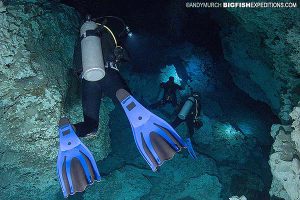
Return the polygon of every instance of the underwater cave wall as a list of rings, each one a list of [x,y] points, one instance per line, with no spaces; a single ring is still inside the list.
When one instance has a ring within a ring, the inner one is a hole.
[[[290,9],[236,9],[227,9],[226,13],[218,12],[219,16],[215,17],[221,26],[221,36],[224,54],[225,59],[232,65],[231,71],[235,84],[250,95],[253,98],[265,102],[270,105],[275,113],[279,114],[280,118],[285,121],[290,121],[289,114],[297,103],[294,91],[299,90],[300,54],[299,56],[300,36],[300,17],[298,8]]]
[[[300,122],[298,100],[299,102],[300,44],[300,17],[298,8],[290,9],[227,9],[224,13],[220,12],[214,16],[221,26],[221,31],[220,35],[222,42],[225,59],[231,64],[231,74],[236,85],[246,92],[253,98],[260,101],[266,102],[279,117],[284,125],[273,125],[271,134],[275,141],[273,145],[273,149],[271,153],[269,162],[273,176],[272,187],[270,191],[270,195],[286,199],[300,199],[300,187],[299,183],[300,165],[299,157],[300,148],[299,144],[300,138],[299,126]]]
[[[69,90],[74,47],[80,25],[80,18],[74,9],[53,1],[0,1],[0,107],[1,111],[0,128],[0,184],[1,190],[0,199],[19,199],[22,193],[22,199],[53,199],[53,196],[61,195],[59,183],[56,177],[56,158],[58,150],[58,142],[57,123],[62,114],[67,114],[64,107],[66,100],[66,95]],[[106,149],[97,148],[96,155],[98,159],[103,158],[107,153]],[[100,147],[103,143],[99,142],[96,146]],[[105,142],[106,140],[99,140]]]

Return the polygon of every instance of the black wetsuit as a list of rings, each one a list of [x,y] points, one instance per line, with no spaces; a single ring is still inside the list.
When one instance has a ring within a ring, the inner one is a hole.
[[[199,101],[196,103],[194,103],[192,108],[191,109],[189,114],[187,115],[185,120],[180,119],[177,115],[175,119],[171,124],[171,126],[175,128],[181,124],[182,122],[186,122],[187,127],[188,129],[189,137],[191,138],[193,136],[194,132],[194,123],[197,118],[198,120],[199,114],[200,116],[201,105]],[[183,104],[184,106],[185,101],[181,106],[182,109]],[[197,107],[197,112],[196,109],[196,105]]]
[[[101,100],[104,95],[110,97],[114,102],[118,102],[116,95],[116,91],[122,88],[128,91],[130,91],[127,85],[117,69],[110,68],[106,68],[105,73],[105,77],[98,81],[88,81],[82,78],[82,102],[84,121],[74,124],[76,130],[76,134],[81,137],[83,137],[88,134],[92,132],[96,132],[98,128],[99,122],[99,113]],[[113,52],[115,47],[113,39],[109,33],[103,32],[101,38],[102,50],[105,63],[110,62],[114,60],[114,56]],[[80,47],[75,49],[74,56],[75,63],[74,64],[82,68],[81,61],[81,51]],[[80,42],[76,43],[80,45]]]
[[[183,88],[179,85],[171,81],[166,81],[168,82],[162,82],[160,86],[164,89],[164,93],[163,98],[159,101],[155,103],[150,105],[151,108],[156,108],[163,105],[167,103],[171,103],[175,108],[177,105],[177,99],[176,94],[177,90],[182,90]]]
[[[98,81],[92,82],[93,81],[88,81],[84,79],[82,81],[82,102],[84,121],[79,123],[75,124],[74,125],[76,129],[76,134],[81,137],[82,137],[89,133],[97,131],[99,123],[99,113],[101,100],[104,95],[110,97],[114,102],[119,103],[116,97],[116,91],[123,88],[129,92],[129,89],[118,71],[114,69],[108,68],[106,70],[106,74],[104,78]]]

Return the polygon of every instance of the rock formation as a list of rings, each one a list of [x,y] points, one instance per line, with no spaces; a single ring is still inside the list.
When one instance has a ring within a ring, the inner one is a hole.
[[[300,58],[299,53],[300,31],[300,17],[298,9],[275,8],[273,9],[241,9],[229,8],[226,13],[216,20],[221,24],[221,37],[225,59],[232,65],[231,73],[236,84],[254,98],[266,102],[273,108],[274,112],[278,113],[282,120],[289,121],[288,115],[293,107],[297,104],[296,97],[299,97],[299,92],[295,93],[299,88],[299,62]]]
[[[66,114],[68,110],[78,109],[77,118],[73,117],[72,121],[79,121],[81,117],[80,102],[74,104],[69,108],[65,107],[66,99],[72,79],[70,75],[72,64],[74,44],[77,37],[80,20],[74,9],[54,2],[40,1],[15,1],[0,2],[0,104],[1,115],[0,124],[0,166],[1,170],[0,175],[1,179],[0,184],[1,190],[0,199],[18,199],[22,193],[22,199],[52,199],[60,189],[56,176],[56,158],[58,150],[57,123],[60,117]],[[102,117],[102,124],[103,130],[101,135],[102,139],[89,145],[99,160],[108,154],[109,148],[108,135],[109,131],[107,127],[108,121],[107,115],[113,107],[105,105],[102,110],[106,117]],[[108,101],[106,105],[112,104]]]
[[[281,120],[283,125],[273,125],[271,133],[274,139],[273,152],[270,156],[270,164],[273,176],[273,181],[270,195],[286,199],[299,199],[299,191],[300,191],[298,167],[299,163],[299,107],[297,106],[300,95],[299,91],[300,47],[300,20],[299,9],[273,8],[275,9],[244,9],[228,8],[224,14],[215,17],[221,26],[221,36],[225,58],[232,66],[231,71],[235,84],[254,98],[268,103]]]
[[[300,186],[299,182],[300,174],[300,163],[299,159],[300,153],[299,143],[300,137],[300,107],[295,107],[291,115],[293,122],[291,126],[273,125],[271,133],[275,141],[273,145],[274,152],[270,156],[270,164],[273,176],[272,188],[270,192],[272,195],[280,197],[286,199],[290,199],[295,200],[300,198],[300,194],[299,192]]]

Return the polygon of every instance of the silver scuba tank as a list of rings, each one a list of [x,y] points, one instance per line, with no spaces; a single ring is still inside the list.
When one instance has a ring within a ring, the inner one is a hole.
[[[83,78],[87,80],[88,81],[97,81],[102,79],[105,75],[105,70],[103,57],[101,43],[101,38],[98,36],[94,34],[90,35],[87,34],[87,31],[91,31],[96,29],[99,26],[93,21],[88,20],[81,26],[80,33],[81,38],[82,36],[81,45],[82,61],[83,71],[83,75],[82,73]]]
[[[178,115],[178,116],[181,120],[185,120],[190,111],[192,107],[195,102],[195,98],[193,97],[189,97],[184,104]]]

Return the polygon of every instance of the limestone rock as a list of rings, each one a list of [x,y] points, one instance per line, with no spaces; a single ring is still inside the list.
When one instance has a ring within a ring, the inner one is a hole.
[[[273,153],[270,157],[270,163],[272,172],[274,176],[275,177],[279,180],[287,192],[289,196],[292,200],[295,200],[300,198],[299,191],[300,185],[298,179],[299,181],[299,168],[298,164],[299,160],[287,161],[282,160],[279,153]],[[297,171],[297,173],[294,172]]]
[[[139,199],[146,194],[150,192],[151,184],[149,180],[145,179],[143,175],[148,175],[150,171],[139,169],[131,166],[127,166],[122,169],[114,171],[110,176],[104,177],[100,184],[95,184],[87,189],[84,195],[84,199],[112,199],[116,200],[129,199],[127,200]],[[140,187],[132,187],[137,185]]]
[[[281,95],[282,103],[279,115],[280,119],[284,122],[282,123],[288,124],[290,121],[291,120],[290,113],[293,108],[292,96],[294,96],[291,94],[291,90],[288,90],[288,92],[284,94]]]
[[[291,112],[290,116],[292,117],[293,121],[292,126],[294,130],[291,133],[292,140],[294,141],[298,152],[300,152],[300,107],[295,107],[293,111],[294,112]]]
[[[300,142],[299,135],[300,108],[296,106],[291,114],[290,114],[293,120],[292,127],[287,126],[283,126],[277,125],[272,127],[272,135],[275,140],[273,145],[274,153],[271,154],[269,162],[274,179],[272,183],[272,188],[269,194],[284,198],[286,198],[287,194],[289,199],[295,200],[300,198],[300,186],[299,181],[300,175],[299,146]]]
[[[272,183],[270,191],[270,195],[273,196],[275,196],[279,198],[283,198],[285,200],[291,200],[283,185],[281,183],[276,177],[273,177]]]
[[[66,96],[72,79],[69,72],[72,67],[73,52],[75,40],[78,36],[79,17],[75,10],[54,1],[12,1],[8,0],[0,3],[0,101],[1,118],[0,123],[0,166],[1,170],[0,175],[1,179],[0,184],[1,189],[0,199],[18,199],[22,193],[22,199],[52,199],[58,192],[62,196],[56,173],[56,160],[58,149],[58,143],[57,122],[62,115],[67,115],[66,103],[69,96]],[[108,152],[108,139],[92,144],[97,159],[102,159]],[[108,128],[103,137],[108,138],[109,129]],[[106,116],[104,127],[108,125],[108,116]],[[109,113],[111,107],[104,112]],[[101,149],[103,144],[105,148]]]
[[[297,104],[299,100],[299,61],[300,56],[299,52],[300,46],[300,17],[298,8],[290,9],[245,9],[227,8],[223,14],[216,15],[215,18],[221,25],[221,37],[224,55],[225,59],[231,64],[231,74],[236,85],[246,92],[253,98],[267,103],[279,117],[285,126],[279,125],[273,126],[271,134],[275,141],[273,145],[273,152],[270,157],[270,164],[273,176],[272,188],[269,194],[286,199],[299,199],[299,178],[298,174],[300,142],[300,121],[299,117],[300,109]]]
[[[290,89],[294,89],[298,85],[299,81],[296,74],[299,73],[299,60],[300,16],[297,8],[293,9],[240,9],[228,8],[221,17],[216,17],[217,21],[222,25],[221,35],[225,59],[229,61],[232,66],[231,73],[236,84],[254,98],[268,103],[276,113],[285,112],[281,114],[283,120],[289,120],[287,113],[290,113],[292,108],[298,102],[292,102],[293,106],[290,106],[291,102],[285,102],[286,98],[281,96]]]
[[[292,141],[291,134],[288,132],[285,131],[288,129],[284,129],[281,125],[281,127],[278,127],[278,134],[274,137],[276,138],[273,144],[273,148],[276,152],[280,152],[280,156],[282,160],[291,161],[292,161],[294,156],[297,152],[294,144]]]
[[[222,187],[219,180],[218,175],[216,163],[211,159],[205,156],[199,155],[198,159],[193,161],[191,159],[188,155],[184,156],[180,154],[178,154],[171,160],[166,163],[161,167],[159,172],[154,174],[149,178],[153,184],[151,189],[151,193],[147,194],[146,199],[167,199],[183,199],[188,198],[201,199],[200,197],[204,197],[202,199],[210,199],[209,195],[207,191],[210,191],[210,195],[218,199],[220,195],[220,187]],[[206,186],[205,181],[208,181]],[[214,183],[216,187],[214,189]],[[178,190],[174,190],[175,187]]]
[[[234,196],[228,199],[231,200],[247,200],[247,199],[244,195],[240,197],[236,196]]]
[[[0,13],[5,12],[6,11],[6,7],[4,6],[3,1],[0,1]]]
[[[189,197],[195,199],[217,200],[219,200],[223,199],[220,197],[221,193],[222,186],[217,177],[206,174],[203,175],[199,177],[192,178],[184,183],[185,189],[176,197],[179,199],[186,197],[186,198]]]

